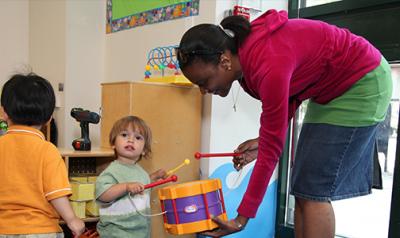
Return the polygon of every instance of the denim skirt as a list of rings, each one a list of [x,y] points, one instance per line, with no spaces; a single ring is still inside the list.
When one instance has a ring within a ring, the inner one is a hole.
[[[300,198],[317,201],[330,201],[337,200],[370,194],[372,186],[373,160],[373,154],[375,137],[377,125],[358,127],[349,127],[318,123],[304,123],[301,130],[292,171],[290,187],[291,194]]]

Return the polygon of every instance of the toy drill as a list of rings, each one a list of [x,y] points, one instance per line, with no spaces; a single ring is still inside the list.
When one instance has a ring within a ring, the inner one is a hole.
[[[88,110],[84,110],[81,108],[72,108],[71,111],[71,116],[76,119],[80,123],[81,131],[81,138],[76,138],[78,139],[73,140],[72,145],[75,150],[87,151],[91,149],[91,142],[89,138],[89,123],[97,124],[100,120],[100,116],[96,113],[95,112],[91,112]]]

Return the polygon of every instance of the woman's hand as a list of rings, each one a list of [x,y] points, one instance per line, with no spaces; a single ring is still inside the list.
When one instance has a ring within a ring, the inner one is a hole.
[[[150,178],[152,181],[161,179],[165,179],[167,177],[167,173],[164,169],[160,169],[154,172],[150,175]]]
[[[238,171],[242,169],[245,165],[251,162],[257,158],[258,152],[258,138],[254,138],[256,139],[251,139],[246,141],[239,145],[237,149],[233,152],[238,153],[242,153],[242,154],[233,158],[234,168]]]
[[[126,191],[129,193],[135,194],[142,193],[144,190],[144,185],[142,183],[134,182],[129,182],[131,183],[126,183]]]
[[[249,218],[238,215],[236,218],[228,221],[224,221],[216,217],[212,219],[218,226],[220,227],[216,229],[211,231],[203,232],[200,234],[202,235],[214,237],[219,237],[227,235],[238,232],[242,230],[243,230],[247,223]]]

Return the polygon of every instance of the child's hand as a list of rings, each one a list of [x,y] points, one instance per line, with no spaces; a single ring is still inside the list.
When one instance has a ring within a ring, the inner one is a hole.
[[[141,183],[136,182],[126,183],[126,188],[128,193],[136,194],[141,193],[144,191],[144,185]]]
[[[167,173],[164,169],[160,169],[154,172],[150,175],[151,180],[156,180],[163,179],[167,177]]]
[[[80,219],[76,217],[72,219],[67,223],[67,225],[73,234],[74,236],[74,238],[78,238],[85,230],[85,226],[84,222]]]

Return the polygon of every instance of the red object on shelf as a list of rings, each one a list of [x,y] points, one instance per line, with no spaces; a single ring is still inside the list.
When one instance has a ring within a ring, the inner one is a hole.
[[[178,178],[176,175],[173,175],[165,179],[161,180],[148,184],[143,187],[146,189],[151,188],[156,186],[170,182],[176,182]]]
[[[196,152],[194,155],[195,158],[198,159],[206,157],[232,157],[241,155],[243,153],[204,153]]]
[[[242,16],[249,20],[250,20],[250,8],[245,7],[236,5],[234,6],[233,15],[237,15]]]

